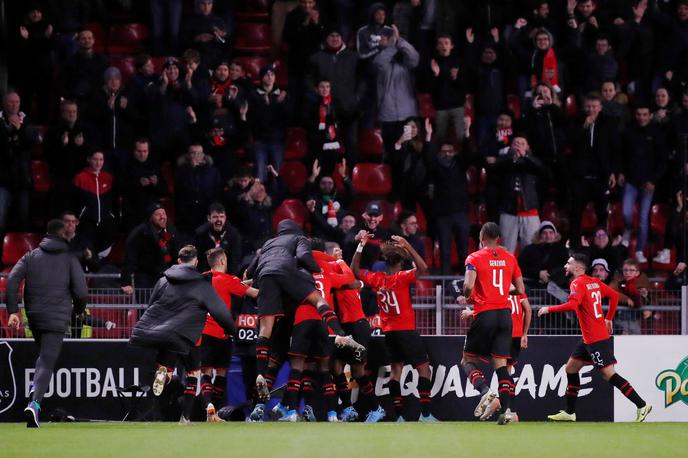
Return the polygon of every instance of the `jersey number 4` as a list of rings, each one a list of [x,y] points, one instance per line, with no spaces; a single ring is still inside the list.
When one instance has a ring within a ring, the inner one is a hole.
[[[398,301],[396,295],[394,291],[377,291],[379,306],[386,314],[400,314],[400,309]],[[393,311],[389,312],[391,308]]]
[[[493,269],[492,274],[492,285],[499,290],[500,295],[504,296],[504,283],[503,279],[504,273],[503,269]]]

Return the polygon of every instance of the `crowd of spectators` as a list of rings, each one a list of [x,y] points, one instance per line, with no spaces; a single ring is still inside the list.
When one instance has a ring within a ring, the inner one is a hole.
[[[349,259],[364,229],[375,235],[362,254],[362,267],[372,267],[379,258],[378,244],[395,232],[405,235],[420,254],[432,258],[434,249],[421,236],[437,241],[435,269],[443,275],[460,271],[465,257],[475,246],[475,226],[488,219],[500,223],[506,248],[518,253],[528,286],[540,289],[551,282],[566,288],[562,270],[570,247],[587,251],[611,277],[622,271],[621,290],[634,283],[625,275],[629,257],[645,269],[661,264],[675,286],[686,267],[682,233],[686,218],[682,181],[688,170],[688,0],[483,0],[318,1],[314,0],[188,1],[46,0],[8,5],[9,87],[3,94],[0,118],[0,232],[33,230],[36,219],[62,215],[74,225],[70,243],[90,272],[109,262],[116,240],[127,238],[122,288],[148,287],[175,258],[177,249],[190,241],[203,249],[222,245],[229,251],[229,271],[236,274],[273,231],[273,217],[286,197],[302,200],[307,231],[340,244]],[[272,43],[266,63],[251,75],[235,46],[245,11],[263,11],[270,25]],[[150,36],[129,56],[105,54],[92,25],[106,28],[119,22],[146,24]],[[363,193],[351,183],[356,165],[379,161],[389,166],[391,192],[376,196]],[[283,177],[287,135],[295,127],[306,131],[303,181],[294,190]],[[51,190],[40,207],[32,179],[32,158],[48,163]],[[382,157],[373,157],[359,149],[360,132],[380,129]],[[653,203],[668,220],[658,235],[650,226]],[[124,57],[134,58],[135,73],[125,76],[117,64]],[[619,225],[607,220],[614,205],[624,221]],[[394,222],[386,209],[397,203],[401,210]]]

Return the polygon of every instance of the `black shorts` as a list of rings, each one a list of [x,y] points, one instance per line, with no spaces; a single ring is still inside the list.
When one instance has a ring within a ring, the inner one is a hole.
[[[466,336],[464,350],[464,354],[468,356],[491,358],[489,357],[509,359],[510,354],[512,337],[512,322],[510,309],[500,309],[498,310],[487,310],[479,313],[471,325]]]
[[[285,314],[284,301],[287,300],[300,304],[309,296],[317,290],[312,276],[301,270],[294,269],[281,275],[268,275],[261,277],[258,283],[259,293],[257,300],[257,313],[259,317],[266,316],[282,316]]]
[[[232,341],[228,339],[223,339],[203,334],[200,349],[201,368],[208,368],[225,369],[229,367],[232,351]]]
[[[385,342],[389,355],[390,363],[400,363],[409,364],[414,368],[424,365],[429,363],[429,358],[424,344],[418,331],[404,330],[406,331],[389,331],[385,332]]]
[[[321,320],[306,320],[294,325],[288,354],[292,357],[323,359],[330,357],[332,354],[334,346],[334,341],[329,335],[327,327]]]
[[[521,350],[521,337],[512,337],[510,355],[507,359],[507,365],[511,366],[515,366],[517,364],[518,360]]]
[[[579,360],[592,365],[597,368],[600,369],[617,363],[614,355],[613,346],[613,337],[608,337],[610,338],[589,344],[585,344],[582,338],[571,354],[571,358]]]
[[[198,370],[201,368],[201,351],[200,346],[193,346],[187,354],[179,356],[182,364],[184,368],[187,372]]]
[[[345,335],[351,335],[354,340],[368,349],[372,331],[367,319],[362,319],[355,322],[347,323],[342,323],[342,327],[344,331]],[[357,361],[354,360],[352,352],[348,349],[342,348],[335,348],[334,353],[335,358],[346,362],[350,364]]]

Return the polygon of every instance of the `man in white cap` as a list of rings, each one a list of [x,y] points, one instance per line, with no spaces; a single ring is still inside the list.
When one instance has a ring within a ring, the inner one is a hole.
[[[608,264],[606,260],[602,258],[598,258],[592,261],[592,269],[591,276],[598,279],[606,284],[610,283],[609,282],[609,276],[610,272]]]

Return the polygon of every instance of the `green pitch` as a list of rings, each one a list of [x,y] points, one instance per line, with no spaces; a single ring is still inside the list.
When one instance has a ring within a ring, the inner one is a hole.
[[[185,427],[170,423],[113,423],[45,424],[38,430],[27,430],[23,424],[0,424],[0,456],[5,458],[16,457],[149,457],[160,458],[179,457],[290,457],[393,457],[494,456],[508,458],[521,456],[557,458],[567,456],[636,457],[655,457],[686,456],[686,424],[655,423],[633,424],[594,423],[560,424],[523,422],[500,427],[494,424],[473,423],[407,424],[385,423],[375,425],[357,424],[278,424],[274,423],[252,424],[241,423],[209,424],[200,423]]]

